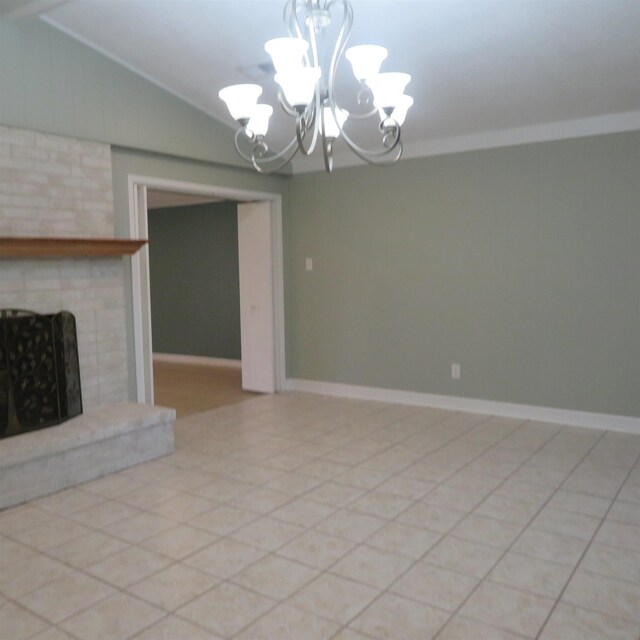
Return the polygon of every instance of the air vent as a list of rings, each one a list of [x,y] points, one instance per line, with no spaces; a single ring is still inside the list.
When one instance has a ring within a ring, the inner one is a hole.
[[[271,61],[240,67],[238,69],[251,80],[259,80],[268,77],[273,77],[276,71]]]

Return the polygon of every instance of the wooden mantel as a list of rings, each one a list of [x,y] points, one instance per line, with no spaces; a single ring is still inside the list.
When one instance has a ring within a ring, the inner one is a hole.
[[[21,258],[25,259],[46,258],[94,258],[115,257],[133,254],[149,241],[139,240],[104,238],[76,238],[32,237],[0,237],[0,259],[10,259]]]

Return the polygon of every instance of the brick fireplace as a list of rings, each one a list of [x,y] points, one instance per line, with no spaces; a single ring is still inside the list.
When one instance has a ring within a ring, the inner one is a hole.
[[[79,365],[84,413],[54,427],[0,439],[0,509],[173,452],[174,410],[129,403],[126,340],[124,262],[122,257],[75,257],[59,254],[54,260],[21,255],[20,259],[6,259],[10,253],[0,251],[0,307],[7,309],[25,309],[41,314],[54,314],[65,309],[75,316]],[[3,241],[26,238],[87,238],[108,240],[114,237],[114,221],[110,146],[104,144],[0,126],[0,237]]]

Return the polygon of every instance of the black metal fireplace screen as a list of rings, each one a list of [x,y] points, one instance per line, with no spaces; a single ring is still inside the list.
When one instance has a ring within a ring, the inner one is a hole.
[[[82,403],[75,318],[70,312],[64,311],[54,314],[43,315],[23,310],[8,309],[0,311],[0,438],[6,437],[55,425],[82,413]]]

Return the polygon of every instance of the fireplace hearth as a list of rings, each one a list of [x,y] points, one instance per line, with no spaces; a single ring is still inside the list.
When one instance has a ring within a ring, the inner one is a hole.
[[[0,439],[56,425],[82,413],[82,401],[75,318],[71,312],[63,311],[53,314],[40,314],[26,310],[7,309],[0,311]]]

